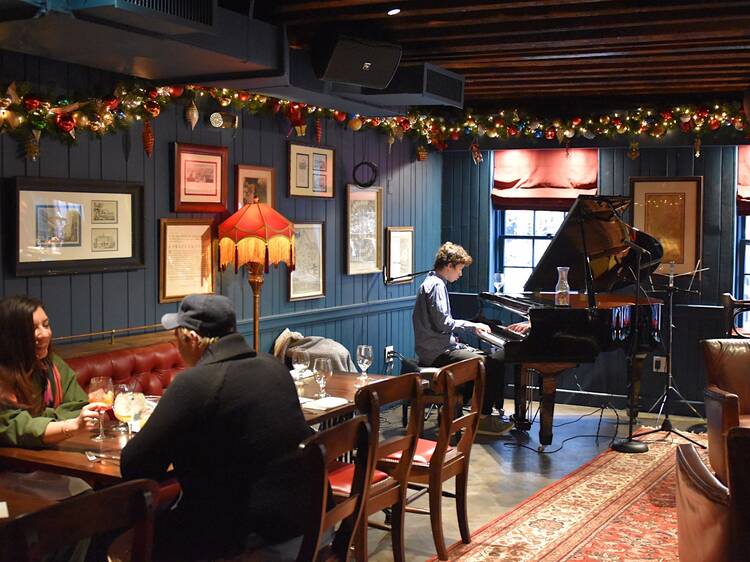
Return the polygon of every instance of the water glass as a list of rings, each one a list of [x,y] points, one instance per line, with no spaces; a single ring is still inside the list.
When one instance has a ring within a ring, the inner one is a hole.
[[[328,396],[325,391],[327,380],[332,374],[332,369],[330,359],[326,358],[317,358],[314,360],[313,369],[314,377],[320,388],[319,398],[324,398]]]
[[[303,376],[304,372],[308,370],[310,363],[310,357],[308,352],[303,350],[294,350],[291,357],[294,370],[293,375],[295,379],[301,378]]]
[[[493,283],[495,290],[495,294],[501,294],[501,290],[504,285],[504,273],[496,272],[493,276]]]
[[[358,378],[358,386],[363,386],[368,383],[367,370],[371,365],[373,361],[373,348],[369,345],[358,345],[356,352],[356,358],[357,364],[361,370],[361,374]]]

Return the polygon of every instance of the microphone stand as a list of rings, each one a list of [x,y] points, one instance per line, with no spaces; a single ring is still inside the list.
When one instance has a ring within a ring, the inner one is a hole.
[[[429,273],[432,269],[425,270],[418,272],[408,274],[395,277],[388,277],[386,271],[386,267],[384,266],[381,271],[382,275],[383,284],[387,286],[392,284],[400,280],[408,279],[412,279],[419,275]]]
[[[638,434],[634,437],[638,437],[664,431],[668,434],[673,433],[694,444],[704,449],[708,447],[689,437],[674,428],[670,419],[670,400],[669,402],[670,391],[674,391],[677,396],[692,409],[696,416],[701,417],[694,407],[686,401],[684,397],[673,383],[674,382],[672,370],[673,336],[673,295],[678,292],[689,294],[698,294],[698,292],[690,289],[682,289],[674,285],[675,276],[672,263],[672,269],[669,274],[668,279],[668,283],[663,289],[656,292],[666,292],[668,301],[668,313],[669,341],[667,349],[667,381],[664,392],[657,402],[662,402],[656,420],[664,411],[664,418],[660,428],[649,430]],[[692,287],[692,278],[690,285]],[[694,278],[695,272],[692,273]]]

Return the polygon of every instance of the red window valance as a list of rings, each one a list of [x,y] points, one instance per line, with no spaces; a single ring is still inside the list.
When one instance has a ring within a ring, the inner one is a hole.
[[[738,147],[738,175],[737,198],[737,212],[741,215],[750,215],[750,145],[743,145]]]
[[[596,194],[598,175],[598,149],[510,149],[494,151],[494,182],[492,194],[494,206],[502,208],[539,208],[568,210],[572,200],[581,194]]]

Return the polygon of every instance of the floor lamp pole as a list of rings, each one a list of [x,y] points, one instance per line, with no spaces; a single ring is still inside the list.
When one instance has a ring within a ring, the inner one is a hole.
[[[264,265],[260,263],[249,262],[247,266],[248,272],[248,282],[253,292],[253,345],[256,352],[259,350],[259,333],[260,305],[261,291],[264,280]]]

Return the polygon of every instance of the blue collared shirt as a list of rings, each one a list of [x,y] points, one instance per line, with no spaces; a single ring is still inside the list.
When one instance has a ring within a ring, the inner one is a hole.
[[[412,317],[415,341],[415,348],[420,365],[431,365],[436,358],[445,351],[456,349],[459,345],[454,335],[454,330],[458,330],[476,327],[475,323],[465,320],[457,320],[452,317],[448,291],[445,280],[432,270],[420,287],[416,299]]]

